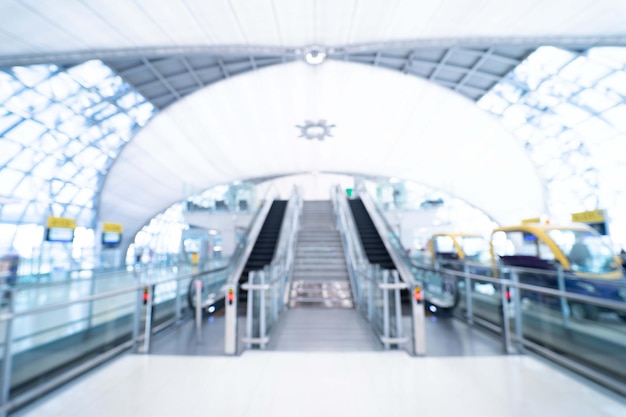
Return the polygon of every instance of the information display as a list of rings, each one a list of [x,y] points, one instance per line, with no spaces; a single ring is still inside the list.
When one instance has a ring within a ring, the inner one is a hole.
[[[52,242],[63,242],[68,243],[73,241],[74,235],[74,229],[68,228],[55,227],[47,228],[46,240]]]
[[[102,244],[108,246],[116,246],[120,244],[121,240],[121,233],[115,232],[103,232],[102,237]]]
[[[573,222],[579,222],[584,223],[595,229],[599,233],[606,236],[609,234],[607,225],[606,220],[606,211],[603,209],[598,209],[596,210],[576,213],[572,213],[571,216]]]

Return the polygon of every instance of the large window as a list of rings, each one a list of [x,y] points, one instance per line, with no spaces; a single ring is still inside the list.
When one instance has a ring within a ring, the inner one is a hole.
[[[541,47],[479,101],[478,105],[500,117],[503,123],[514,132],[537,166],[545,184],[550,218],[560,222],[569,220],[571,213],[599,208],[608,209],[611,237],[620,246],[626,246],[626,188],[623,183],[626,173],[626,48],[600,47],[590,49],[583,54],[553,47]]]
[[[110,69],[100,61],[90,61],[70,68],[53,65],[41,65],[8,68],[0,71],[0,252],[18,252],[22,258],[40,258],[43,230],[48,216],[73,218],[81,228],[89,229],[76,235],[81,242],[77,242],[73,255],[82,257],[91,252],[85,245],[92,247],[98,199],[103,180],[116,157],[138,129],[147,123],[155,113],[155,108]]]

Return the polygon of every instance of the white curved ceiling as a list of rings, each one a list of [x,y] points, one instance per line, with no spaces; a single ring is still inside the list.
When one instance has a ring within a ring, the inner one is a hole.
[[[207,87],[173,104],[158,115],[125,147],[108,174],[102,193],[100,212],[134,230],[159,211],[184,197],[188,192],[235,180],[317,171],[390,176],[417,181],[453,194],[484,210],[499,222],[515,221],[545,211],[541,182],[531,162],[515,139],[500,126],[498,122],[472,102],[453,92],[423,80],[393,71],[346,62],[330,61],[315,67],[299,61],[247,73]],[[297,125],[302,125],[307,120],[326,120],[337,127],[332,128],[333,137],[322,141],[302,139]]]
[[[486,114],[457,94],[400,73],[335,61],[314,69],[298,62],[270,67],[221,81],[171,105],[127,146],[105,181],[99,209],[110,221],[129,222],[125,227],[133,231],[153,215],[191,191],[234,179],[316,170],[392,175],[442,188],[483,209],[502,222],[535,216],[545,210],[539,180],[524,151]],[[149,59],[156,57],[220,54],[229,57],[243,56],[252,70],[261,66],[253,55],[295,58],[306,46],[317,44],[338,50],[336,56],[366,52],[373,66],[383,59],[401,61],[397,70],[410,73],[414,48],[434,46],[537,45],[547,41],[567,45],[626,44],[626,2],[614,0],[559,0],[407,1],[353,0],[344,2],[328,0],[193,0],[158,2],[146,0],[66,0],[60,3],[50,0],[0,1],[0,67],[38,63],[74,64],[92,58],[139,58],[177,99],[184,96]],[[334,140],[313,144],[297,138],[296,123],[323,118],[336,125]],[[484,60],[495,53],[491,47],[481,57],[468,63],[458,75],[461,84],[480,71],[490,71]],[[434,80],[453,52],[450,48],[434,66],[428,61],[423,76]],[[223,78],[243,64],[237,60],[225,63],[217,59]],[[180,59],[200,87],[207,84],[184,59]],[[399,48],[410,52],[407,57],[381,54]],[[280,155],[268,156],[269,149],[280,149]]]
[[[0,4],[0,57],[54,54],[142,48],[264,46],[299,48],[313,44],[336,46],[424,39],[481,38],[493,41],[497,38],[560,37],[595,36],[601,38],[625,35],[626,2],[613,0],[554,1],[536,0],[517,1],[507,0],[390,1],[370,0],[337,1],[333,0],[215,0],[158,1],[142,0],[68,0],[61,2],[50,0],[8,0]]]

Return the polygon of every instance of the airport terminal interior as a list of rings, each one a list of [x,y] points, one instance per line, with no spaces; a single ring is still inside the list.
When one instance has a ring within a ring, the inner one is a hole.
[[[12,0],[0,3],[0,417],[201,416],[372,416],[623,417],[626,409],[626,3],[612,0],[499,1],[259,0],[172,1],[68,0],[63,2]]]

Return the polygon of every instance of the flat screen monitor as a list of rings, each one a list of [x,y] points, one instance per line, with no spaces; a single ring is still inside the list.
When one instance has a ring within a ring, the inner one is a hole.
[[[103,245],[110,246],[116,246],[120,244],[121,240],[121,233],[115,232],[103,232],[102,237],[102,241]]]
[[[594,229],[600,234],[604,236],[607,236],[608,234],[607,228],[605,222],[601,222],[597,223],[589,223],[588,225]]]
[[[68,243],[73,241],[74,235],[74,229],[68,228],[52,227],[47,230],[46,240],[52,242],[63,242]]]

